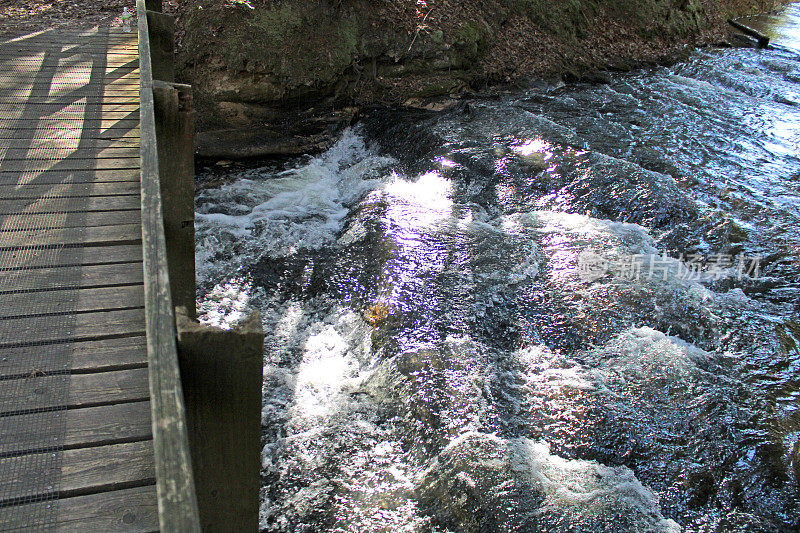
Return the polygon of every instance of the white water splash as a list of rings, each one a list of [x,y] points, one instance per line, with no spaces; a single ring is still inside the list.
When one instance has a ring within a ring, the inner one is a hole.
[[[198,196],[199,209],[196,215],[196,254],[198,283],[202,283],[230,276],[243,264],[252,264],[262,257],[283,257],[302,249],[317,249],[331,242],[339,231],[350,207],[368,192],[378,186],[386,168],[395,163],[394,159],[379,156],[365,144],[364,139],[352,130],[347,130],[331,149],[297,167],[278,173],[267,174],[258,179],[239,179],[216,189],[203,190]]]

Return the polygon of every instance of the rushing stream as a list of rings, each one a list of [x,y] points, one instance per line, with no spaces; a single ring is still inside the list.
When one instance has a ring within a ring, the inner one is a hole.
[[[200,312],[204,321],[228,326],[256,307],[266,329],[261,527],[263,531],[410,532],[790,532],[800,528],[800,36],[786,32],[774,49],[699,50],[685,63],[610,77],[608,83],[550,86],[465,102],[446,112],[375,111],[324,154],[240,172],[226,185],[203,190],[196,196]],[[798,27],[800,5],[780,18],[787,27]]]

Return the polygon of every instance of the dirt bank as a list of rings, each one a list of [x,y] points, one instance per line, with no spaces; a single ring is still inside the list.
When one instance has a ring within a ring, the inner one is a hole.
[[[503,0],[185,0],[179,4],[178,54],[181,80],[194,84],[201,131],[217,131],[199,136],[201,151],[213,157],[263,156],[300,153],[324,147],[330,133],[351,120],[358,105],[381,103],[422,106],[498,84],[525,84],[532,80],[556,76],[591,77],[601,69],[628,69],[643,63],[666,61],[686,52],[690,46],[716,44],[725,38],[726,18],[773,8],[780,2],[771,0]]]

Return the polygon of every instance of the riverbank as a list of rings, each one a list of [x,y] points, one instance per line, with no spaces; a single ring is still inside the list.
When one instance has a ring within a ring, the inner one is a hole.
[[[668,2],[622,0],[612,4],[590,0],[575,0],[553,3],[540,0],[420,1],[313,0],[302,2],[276,0],[187,2],[179,3],[178,54],[181,80],[193,84],[199,117],[198,153],[217,158],[288,156],[317,151],[328,147],[337,130],[355,119],[359,106],[381,104],[439,109],[451,99],[503,85],[526,86],[537,80],[601,79],[603,70],[628,70],[642,65],[676,61],[694,47],[719,44],[727,38],[726,18],[772,9],[782,2],[774,0],[672,0]]]

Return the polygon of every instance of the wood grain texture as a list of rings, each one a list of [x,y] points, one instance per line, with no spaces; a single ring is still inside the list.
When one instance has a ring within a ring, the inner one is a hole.
[[[0,294],[0,319],[19,317],[49,313],[107,311],[144,306],[142,285],[71,290],[61,290],[30,293],[12,293]]]
[[[26,270],[13,270],[4,272],[0,285],[0,293],[4,293],[20,291],[43,291],[57,289],[71,289],[131,285],[143,283],[143,273],[141,263],[121,263],[119,264],[105,264],[82,266],[48,267]]]
[[[140,199],[139,195],[129,194],[131,195],[103,196],[52,197],[38,198],[14,198],[10,199],[0,198],[0,215],[23,213],[68,213],[94,211],[107,211],[116,210],[139,209]]]
[[[60,391],[54,385],[61,376],[38,376],[35,369],[30,370],[34,377],[30,376],[0,381],[0,405],[4,406],[3,414],[10,414],[22,411],[27,412],[39,409],[51,409],[60,407],[77,408],[111,404],[134,401],[144,401],[148,399],[148,370],[145,368],[85,374],[76,374],[69,376],[69,396],[65,403]],[[31,349],[45,349],[39,346]]]
[[[37,370],[46,371],[58,371],[69,370],[74,374],[104,372],[115,370],[126,370],[145,367],[147,362],[146,355],[146,342],[144,336],[126,337],[52,345],[47,347],[49,360],[47,368],[38,369],[30,362],[32,350],[30,347],[5,348],[0,356],[0,377],[28,377]]]
[[[97,128],[78,130],[61,129],[57,130],[51,129],[44,129],[40,130],[32,129],[8,129],[0,130],[0,140],[6,141],[13,140],[23,140],[28,143],[44,142],[51,141],[55,139],[78,139],[84,142],[93,142],[103,140],[115,140],[127,138],[139,138],[139,134],[138,121],[127,128],[119,128],[103,130]]]
[[[159,520],[162,531],[200,532],[200,524],[192,470],[175,338],[174,313],[170,291],[159,177],[156,125],[153,91],[153,67],[151,61],[148,18],[145,0],[137,0],[137,5],[141,82],[141,186],[143,251],[145,279],[145,296],[150,395],[152,407],[154,446],[159,508]]]
[[[88,141],[77,136],[40,140],[18,139],[5,139],[0,150],[5,150],[7,154],[15,150],[15,157],[20,155],[24,157],[30,154],[42,157],[46,156],[41,153],[47,151],[60,152],[67,156],[74,153],[77,155],[96,153],[100,155],[111,154],[113,150],[121,150],[135,149],[138,155],[139,141],[138,134],[127,136],[123,136],[104,140]],[[86,148],[86,144],[90,144],[91,148]]]
[[[114,210],[112,211],[51,214],[26,214],[0,215],[0,232],[43,229],[92,228],[99,226],[139,225],[140,221],[139,211],[129,210]],[[5,241],[0,235],[0,245]],[[134,241],[140,241],[140,235]]]
[[[46,246],[97,246],[135,244],[141,241],[141,226],[137,223],[123,224],[94,226],[84,227],[64,227],[17,230],[0,232],[0,250],[16,249]]]
[[[177,318],[182,381],[186,392],[186,405],[192,458],[202,527],[206,531],[258,531],[261,448],[261,426],[264,338],[263,327],[259,313],[255,311],[238,326],[228,331],[194,322],[179,307]]]
[[[58,160],[67,159],[104,159],[129,158],[133,157],[138,159],[138,142],[132,147],[95,148],[56,148],[48,146],[25,148],[20,149],[9,147],[4,149],[0,148],[0,156],[6,160],[54,159]]]
[[[44,442],[66,449],[140,441],[151,439],[150,406],[148,401],[142,401],[104,406],[61,410],[49,413],[50,423],[43,426],[41,413],[7,416],[0,425],[0,439],[3,454],[7,456],[44,451],[35,447]]]
[[[145,486],[61,499],[50,503],[56,507],[55,514],[56,520],[49,531],[53,533],[85,533],[89,532],[138,533],[152,533],[158,531],[158,514],[155,485]],[[12,520],[8,522],[10,528],[23,527],[27,524],[19,518],[36,511],[36,503],[8,509],[15,514],[8,513]],[[15,523],[13,516],[18,517]]]
[[[100,246],[130,244],[135,244],[141,241],[142,232],[141,225],[137,224],[120,224],[108,226],[75,227],[59,228],[42,228],[0,232],[0,250],[38,247],[43,246]]]
[[[13,130],[19,132],[23,132],[27,130],[58,129],[62,130],[71,127],[74,121],[71,119],[52,119],[42,118],[33,123],[24,124],[20,126],[15,126],[8,121],[0,123],[0,134],[5,130]],[[87,133],[98,132],[99,130],[116,129],[132,129],[138,126],[139,121],[135,119],[115,119],[111,120],[103,119],[94,124],[90,127],[83,127],[82,132]]]
[[[58,494],[63,498],[134,487],[152,485],[154,478],[152,441],[144,441],[62,451],[61,472],[59,490]],[[3,492],[11,499],[26,497],[34,497],[48,494],[44,489],[37,490],[39,486],[32,477],[39,474],[16,467],[21,461],[15,457],[0,459],[0,478],[7,480]],[[31,463],[37,461],[35,456],[30,458]],[[11,476],[9,472],[16,472],[16,476]]]
[[[118,246],[61,248],[52,250],[16,250],[6,251],[0,258],[0,264],[6,273],[18,270],[36,269],[44,267],[66,267],[98,265],[116,263],[129,263],[128,268],[135,268],[141,270],[141,247],[137,245],[122,245]],[[7,286],[5,281],[0,281],[0,288]]]
[[[17,317],[0,320],[0,348],[8,346],[27,345],[35,343],[49,343],[99,339],[111,337],[140,335],[144,333],[144,309],[124,309],[94,312],[76,313],[46,321],[36,317]]]
[[[124,195],[135,195],[139,193],[139,184],[134,182],[111,182],[109,183],[80,183],[16,186],[0,185],[0,197],[6,200],[21,199],[39,199],[45,197],[51,198],[58,197],[78,197]]]

